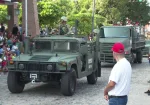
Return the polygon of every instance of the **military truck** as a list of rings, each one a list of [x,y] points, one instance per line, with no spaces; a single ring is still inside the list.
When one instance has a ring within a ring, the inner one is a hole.
[[[105,62],[112,63],[116,62],[113,57],[111,49],[114,43],[118,42],[122,42],[124,44],[125,50],[125,55],[128,60],[132,63],[142,63],[142,51],[145,47],[145,39],[144,35],[141,34],[137,32],[136,28],[132,26],[104,26],[100,28],[100,40],[99,38],[100,44],[100,56],[101,62]]]
[[[32,48],[27,48],[33,51],[32,52],[28,50],[26,54],[22,54],[14,59],[13,60],[13,64],[9,69],[9,71],[7,81],[9,91],[13,93],[19,93],[23,92],[26,83],[33,82],[31,83],[42,82],[50,82],[52,81],[59,82],[61,87],[61,91],[63,95],[69,96],[73,95],[76,89],[77,79],[84,77],[87,77],[87,82],[90,84],[95,84],[97,81],[97,77],[101,77],[101,65],[99,57],[98,59],[99,44],[99,40],[93,43],[94,42],[89,42],[80,37],[64,36],[55,35],[51,36],[43,37],[38,36],[33,38],[32,40],[34,44],[33,50]]]

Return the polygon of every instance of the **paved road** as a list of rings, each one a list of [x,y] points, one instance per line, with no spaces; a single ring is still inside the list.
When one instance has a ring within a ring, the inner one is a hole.
[[[60,93],[60,89],[58,85],[48,84],[39,83],[37,84],[30,84],[32,83],[27,84],[25,88],[23,93],[19,94],[13,94],[8,91],[7,86],[7,80],[6,82],[7,75],[4,75],[0,76],[0,105],[107,105],[107,100],[106,102],[103,98],[103,91],[108,81],[108,79],[111,69],[113,65],[109,64],[103,64],[102,71],[102,76],[98,81],[96,85],[88,85],[86,79],[87,78],[83,78],[79,80],[78,80],[76,93],[72,97],[68,97],[64,96]],[[140,64],[136,64],[132,65],[133,69],[132,82],[128,105],[150,105],[150,96],[144,94],[144,90],[145,92],[150,86],[147,82],[150,78],[150,68],[148,63],[146,59],[145,58],[144,63]]]

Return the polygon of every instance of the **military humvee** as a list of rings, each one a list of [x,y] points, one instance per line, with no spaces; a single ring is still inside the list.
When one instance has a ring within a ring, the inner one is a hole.
[[[14,64],[13,65],[9,70],[7,81],[9,91],[13,93],[20,93],[22,92],[24,88],[26,83],[33,82],[31,83],[40,82],[49,82],[53,81],[60,82],[61,84],[61,91],[63,95],[65,95],[70,96],[74,94],[76,87],[76,79],[78,78],[87,77],[87,82],[90,84],[95,84],[97,81],[97,77],[101,77],[101,64],[98,55],[99,47],[99,41],[93,42],[89,42],[81,38],[55,35],[55,36],[46,37],[42,37],[38,36],[34,38],[33,39],[34,45],[33,49],[32,54],[28,51],[26,51],[30,53],[24,54],[22,54],[13,60]]]
[[[125,55],[128,60],[132,63],[142,63],[142,51],[145,47],[145,36],[139,32],[137,32],[136,28],[132,26],[104,26],[100,28],[100,40],[99,38],[100,44],[100,56],[101,62],[105,62],[112,63],[116,62],[113,58],[112,52],[111,49],[114,43],[118,42],[122,42],[124,44],[125,50]]]

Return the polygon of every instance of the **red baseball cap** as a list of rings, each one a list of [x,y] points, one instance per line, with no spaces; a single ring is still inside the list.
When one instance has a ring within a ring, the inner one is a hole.
[[[118,42],[113,45],[111,50],[114,52],[119,53],[124,53],[124,45],[122,43]]]

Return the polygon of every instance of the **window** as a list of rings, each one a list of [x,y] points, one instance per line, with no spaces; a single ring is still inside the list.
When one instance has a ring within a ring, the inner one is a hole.
[[[49,41],[36,41],[35,44],[35,50],[41,51],[44,50],[51,50],[51,42]]]
[[[78,51],[78,46],[77,42],[73,42],[63,41],[58,41],[54,42],[54,51]]]
[[[125,27],[107,27],[109,28],[103,28],[102,31],[101,35],[102,33],[101,37],[103,37],[110,38],[108,37],[113,38],[113,37],[120,38],[126,38],[130,36],[130,29]]]

